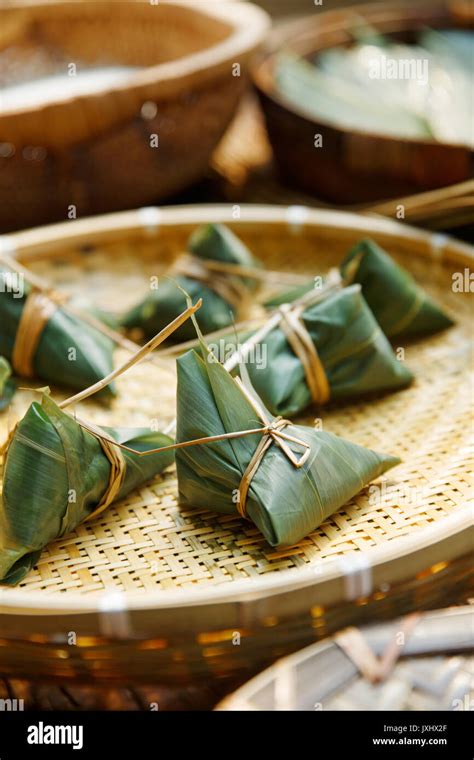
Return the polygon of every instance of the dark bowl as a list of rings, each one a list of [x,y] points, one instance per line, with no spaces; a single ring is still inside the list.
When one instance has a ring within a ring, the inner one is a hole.
[[[276,56],[283,47],[306,57],[335,46],[349,46],[353,39],[349,30],[363,19],[383,33],[408,42],[413,40],[417,31],[426,26],[441,28],[462,26],[465,20],[452,11],[444,1],[416,4],[403,2],[386,2],[330,11],[315,12],[312,16],[278,29],[253,72],[254,80],[264,112],[269,136],[283,180],[292,185],[326,200],[337,203],[363,203],[435,189],[467,180],[474,175],[474,152],[467,147],[428,140],[404,139],[347,129],[315,119],[302,107],[296,107],[278,92],[274,77]],[[323,148],[314,148],[315,134],[322,134]]]

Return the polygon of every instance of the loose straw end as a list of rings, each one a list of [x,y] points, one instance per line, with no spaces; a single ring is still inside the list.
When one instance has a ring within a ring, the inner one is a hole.
[[[58,406],[62,409],[82,401],[106,387],[114,380],[123,374],[157,348],[162,343],[190,317],[194,320],[194,313],[202,306],[202,299],[200,299],[193,305],[189,305],[188,308],[179,315],[141,348],[127,361],[108,375],[88,388],[61,402]]]

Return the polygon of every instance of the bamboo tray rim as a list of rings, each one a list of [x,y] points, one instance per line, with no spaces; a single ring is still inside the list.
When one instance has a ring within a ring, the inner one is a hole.
[[[327,14],[323,21],[333,17],[335,22],[326,29],[320,19],[318,21],[321,26],[315,24],[315,19],[313,15],[288,23],[285,35],[283,29],[274,30],[273,43],[269,42],[268,48],[261,56],[257,64],[253,67],[252,74],[254,83],[261,93],[288,112],[311,123],[316,127],[321,126],[349,137],[353,135],[370,140],[376,140],[383,144],[396,142],[411,146],[422,146],[426,147],[441,146],[447,150],[467,152],[474,156],[474,149],[467,145],[426,138],[413,138],[345,127],[336,122],[317,118],[302,105],[298,106],[283,95],[276,87],[273,74],[274,63],[283,46],[275,41],[291,45],[306,33],[306,47],[310,48],[308,27],[315,35],[329,31],[346,30],[347,20],[342,17],[343,12],[354,12],[354,17],[363,17],[365,13],[369,13],[369,22],[376,25],[384,21],[384,12],[407,13],[406,28],[417,19],[417,11],[420,12],[431,6],[427,3],[419,7],[405,2],[391,3],[385,8],[381,8],[379,3],[371,3],[339,9],[329,9],[323,12]],[[448,3],[433,3],[433,17],[448,21],[454,26],[456,19],[450,14]],[[405,22],[399,15],[389,16],[386,20]],[[333,49],[338,44],[331,44],[320,49]],[[371,19],[371,11],[375,13],[375,19]],[[320,48],[316,48],[313,52],[317,52]]]
[[[229,26],[229,33],[225,39],[198,52],[183,56],[179,59],[145,67],[140,72],[132,73],[120,84],[112,85],[98,92],[83,93],[78,95],[59,95],[45,104],[29,106],[19,106],[2,111],[0,115],[0,125],[3,118],[9,118],[48,109],[54,106],[62,105],[66,106],[75,102],[89,100],[99,100],[108,94],[142,89],[161,82],[174,85],[190,76],[212,70],[225,64],[236,56],[250,52],[258,46],[270,25],[270,19],[267,13],[255,5],[239,0],[227,0],[222,5],[210,0],[199,0],[198,6],[191,0],[159,0],[159,6],[177,6],[189,9],[192,13],[203,16],[213,17]],[[81,0],[56,0],[35,2],[35,0],[15,0],[10,4],[0,8],[0,19],[3,12],[21,11],[27,9],[45,9],[65,7],[81,7]],[[132,9],[134,4],[149,6],[149,0],[120,0],[120,5],[129,5]],[[114,0],[99,0],[95,4],[104,7],[110,6],[113,12]]]
[[[238,204],[240,218],[234,216],[235,203],[217,204],[210,203],[161,207],[151,206],[123,212],[117,212],[41,226],[9,233],[0,234],[0,252],[18,256],[24,262],[36,257],[55,256],[68,245],[79,245],[90,241],[93,235],[94,242],[103,244],[121,239],[126,235],[146,238],[155,236],[161,228],[171,228],[175,226],[194,226],[211,221],[232,225],[264,223],[301,228],[308,226],[324,226],[333,229],[346,229],[362,235],[379,234],[403,240],[407,243],[414,242],[424,244],[425,249],[416,251],[418,255],[449,260],[460,264],[474,262],[474,246],[443,233],[426,231],[410,225],[382,217],[358,214],[354,212],[310,207],[304,205]]]
[[[324,668],[324,661],[315,663],[315,658],[319,655],[323,656],[331,645],[337,645],[338,637],[335,633],[279,659],[244,683],[218,703],[214,709],[220,711],[258,709],[252,706],[252,699],[260,694],[266,688],[274,686],[281,673],[286,673],[290,670],[296,671],[299,666],[306,664],[312,667],[314,677]],[[457,649],[456,644],[450,647],[450,642],[446,642],[444,650],[437,639],[430,639],[426,632],[423,638],[417,639],[412,632],[402,650],[399,662],[417,657],[441,656],[447,658],[459,652],[469,654],[470,650],[467,645]],[[421,613],[414,632],[417,633],[423,625],[433,625],[468,620],[473,620],[474,610],[471,605],[465,604],[461,606],[452,606],[431,610]],[[357,627],[377,656],[386,644],[391,630],[397,623],[403,623],[404,617],[382,623],[373,621]],[[348,672],[339,685],[336,694],[352,680]],[[355,677],[362,679],[360,671],[356,668]],[[386,680],[387,684],[393,676],[393,670]]]
[[[117,602],[120,607],[119,598],[124,601],[127,610],[163,610],[178,607],[190,607],[230,602],[246,604],[307,587],[313,587],[341,577],[340,558],[326,561],[316,574],[314,566],[299,570],[297,579],[293,570],[283,570],[258,579],[232,581],[232,590],[222,587],[213,587],[209,589],[181,590],[161,590],[153,592],[122,592],[115,590],[106,590],[88,595],[69,591],[62,596],[52,596],[42,592],[25,592],[0,586],[0,614],[35,614],[94,613],[103,611],[102,599],[117,595]],[[434,546],[455,537],[466,536],[468,544],[474,542],[474,527],[471,514],[466,509],[466,513],[460,511],[445,518],[437,525],[431,526],[416,534],[400,538],[391,545],[372,547],[362,553],[372,569],[395,559],[413,554],[421,559],[421,550]],[[411,566],[410,576],[415,572]]]
[[[426,246],[416,254],[439,256],[444,253],[448,260],[464,264],[474,262],[474,248],[444,235],[422,231],[392,220],[358,216],[354,213],[313,209],[301,206],[269,206],[241,205],[239,220],[233,217],[233,204],[219,205],[210,204],[194,206],[151,207],[51,225],[0,236],[0,250],[25,261],[46,256],[57,256],[67,246],[94,242],[98,244],[135,236],[158,237],[161,229],[195,225],[211,221],[244,226],[248,224],[278,224],[301,231],[305,227],[321,227],[361,234],[379,233],[405,242],[416,241]],[[169,608],[221,603],[228,601],[243,603],[282,594],[342,577],[340,558],[324,561],[315,573],[314,567],[302,568],[296,574],[293,569],[279,571],[260,578],[232,581],[231,587],[218,587],[138,592],[121,592],[106,590],[86,595],[72,591],[56,596],[43,592],[25,592],[0,586],[0,613],[5,614],[55,614],[69,612],[87,613],[100,611],[103,597],[118,593],[130,610]],[[425,567],[423,549],[461,539],[466,542],[466,547],[472,544],[474,529],[471,512],[467,509],[445,517],[439,523],[356,554],[369,562],[372,569],[409,554],[419,561],[419,571]],[[436,561],[447,559],[443,556]],[[410,578],[414,571],[411,566]]]

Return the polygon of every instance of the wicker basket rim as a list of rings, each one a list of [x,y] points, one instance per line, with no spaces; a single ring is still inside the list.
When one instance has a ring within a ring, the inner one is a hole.
[[[65,245],[112,241],[141,234],[145,237],[160,235],[160,230],[214,221],[239,225],[296,226],[299,231],[306,226],[322,227],[364,234],[384,234],[387,240],[398,240],[408,245],[418,243],[413,253],[433,257],[444,256],[447,260],[472,265],[474,258],[474,248],[444,235],[425,232],[391,220],[365,217],[351,213],[295,207],[241,205],[241,219],[234,219],[232,205],[201,205],[142,209],[52,225],[0,236],[0,250],[12,254],[25,261],[37,257],[58,255]],[[232,590],[226,588],[159,590],[143,594],[139,592],[123,592],[128,609],[162,609],[188,605],[203,605],[229,601],[247,602],[305,587],[313,587],[343,577],[338,559],[326,561],[316,574],[313,568],[300,569],[297,578],[292,570],[285,570],[259,578],[232,582]],[[473,527],[470,513],[466,510],[455,513],[413,535],[404,536],[383,545],[369,548],[364,554],[373,569],[399,562],[403,563],[403,572],[411,577],[418,571],[407,560],[408,554],[422,571],[426,557],[438,543],[445,542],[443,561],[447,558],[448,549],[454,557],[469,550]],[[38,592],[26,592],[3,588],[0,592],[0,608],[3,613],[27,614],[42,613],[46,609],[52,613],[69,611],[88,612],[100,610],[101,600],[106,592],[89,595],[78,594],[72,591],[54,598]],[[438,553],[435,563],[441,561]]]
[[[314,36],[329,31],[341,30],[346,32],[349,19],[342,14],[344,10],[348,16],[355,11],[350,8],[328,10],[319,17],[317,27],[314,23],[314,17],[310,16],[288,23],[287,27],[275,30],[268,49],[253,68],[252,77],[255,85],[262,94],[289,113],[312,123],[316,129],[323,127],[346,136],[356,135],[367,140],[377,140],[382,146],[396,142],[415,147],[426,147],[439,146],[446,151],[459,151],[474,154],[473,150],[464,145],[446,142],[440,143],[432,139],[420,139],[396,137],[375,132],[357,130],[342,126],[337,123],[315,118],[303,105],[297,106],[280,93],[275,85],[273,73],[274,62],[281,48],[276,41],[296,42],[313,31]],[[379,3],[368,3],[356,8],[356,16],[368,14],[370,23],[377,27],[380,23],[392,21],[406,22],[406,29],[418,17],[426,15],[427,4],[414,8],[412,4],[403,1],[389,4],[381,8]],[[449,18],[449,9],[447,3],[441,2],[432,5],[432,17],[443,19],[442,10],[445,18]],[[333,25],[329,22],[334,18]],[[407,14],[402,18],[401,13]]]
[[[305,663],[314,667],[314,660],[318,653],[322,655],[332,645],[336,643],[337,636],[332,635],[322,640],[318,641],[280,659],[247,681],[234,692],[222,700],[215,709],[219,711],[247,709],[253,697],[267,687],[275,683],[281,673],[297,668]],[[420,623],[440,622],[451,621],[451,626],[465,619],[471,619],[474,613],[470,604],[458,607],[448,607],[421,613]],[[439,654],[439,640],[430,641],[426,640],[416,647],[416,656]],[[359,629],[370,641],[370,631],[382,628],[389,630],[393,628],[393,620],[382,624],[378,623],[367,624]],[[401,660],[415,656],[408,646],[408,651],[403,650],[401,654]],[[320,669],[322,663],[318,663]]]
[[[82,108],[89,102],[94,103],[105,97],[126,92],[139,95],[141,90],[145,90],[154,85],[154,96],[160,97],[160,82],[168,89],[171,84],[178,93],[180,80],[188,84],[190,77],[198,78],[203,74],[222,68],[225,64],[251,52],[261,43],[270,24],[269,16],[259,7],[237,0],[227,0],[223,8],[211,0],[200,0],[199,7],[191,0],[160,0],[160,6],[179,6],[190,9],[194,14],[211,16],[230,25],[229,34],[224,40],[204,49],[176,60],[147,67],[142,71],[132,74],[121,84],[112,85],[97,93],[59,96],[45,105],[18,107],[3,111],[0,117],[0,123],[5,119],[47,110],[60,105],[66,107],[80,101]],[[18,1],[1,9],[10,12],[15,9],[36,8],[58,8],[79,4],[57,0],[38,2],[31,0],[22,3]],[[100,0],[100,6],[114,5],[110,0]],[[132,0],[136,3],[149,4],[146,0]]]
[[[104,591],[97,594],[85,595],[69,591],[63,596],[51,596],[38,592],[24,592],[0,586],[0,614],[30,614],[101,613],[103,600],[116,594],[119,607],[123,598],[127,610],[161,610],[186,607],[200,607],[228,602],[245,604],[250,602],[254,603],[272,596],[287,594],[297,589],[314,588],[341,577],[341,567],[338,558],[326,561],[317,573],[310,567],[299,570],[297,579],[293,570],[285,570],[256,579],[232,581],[232,590],[222,587],[214,587],[207,589],[160,590],[148,593]],[[373,569],[402,559],[408,566],[407,556],[411,555],[418,560],[422,559],[423,551],[446,540],[454,539],[458,545],[464,537],[466,545],[473,545],[474,529],[470,512],[453,514],[443,519],[440,524],[431,526],[415,535],[408,535],[389,545],[371,547],[364,554]],[[410,567],[410,577],[416,572]]]
[[[234,204],[197,204],[162,207],[153,206],[122,212],[118,212],[42,226],[0,235],[0,252],[12,254],[25,261],[31,258],[58,255],[66,245],[79,245],[92,242],[104,244],[121,239],[125,236],[149,237],[159,233],[160,228],[171,229],[175,226],[191,227],[211,221],[232,225],[259,224],[293,227],[297,229],[307,226],[324,226],[334,230],[345,229],[361,235],[379,234],[390,240],[404,243],[408,246],[413,243],[418,243],[416,254],[425,257],[468,265],[474,262],[474,246],[438,232],[430,232],[391,219],[359,214],[353,212],[312,208],[298,205],[284,206],[265,204],[239,204],[240,216],[236,220]]]

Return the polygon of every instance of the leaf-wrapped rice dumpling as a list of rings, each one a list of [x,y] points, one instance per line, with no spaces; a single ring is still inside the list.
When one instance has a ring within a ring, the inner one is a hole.
[[[354,285],[339,291],[314,305],[305,306],[297,301],[291,306],[282,306],[280,322],[260,342],[257,362],[251,354],[246,365],[253,387],[272,414],[292,416],[300,412],[312,403],[323,404],[332,399],[342,399],[372,392],[393,390],[405,387],[414,379],[408,368],[396,358],[391,346],[364,300],[359,285]]]
[[[357,244],[348,254],[341,266],[341,273],[344,281],[360,283],[366,300],[385,334],[390,338],[399,337],[409,337],[434,333],[452,326],[453,322],[416,282],[410,274],[400,266],[374,242],[366,239]]]
[[[177,443],[212,436],[224,436],[235,433],[234,437],[176,450],[176,460],[180,502],[189,506],[211,508],[227,514],[238,513],[254,522],[271,546],[282,546],[294,544],[320,525],[327,517],[336,511],[368,483],[399,463],[400,459],[363,448],[329,433],[290,423],[282,418],[273,418],[255,394],[229,373],[202,345],[202,356],[193,350],[178,358]]]
[[[10,361],[16,375],[28,378],[36,377],[50,384],[56,384],[79,390],[84,389],[111,372],[114,342],[92,326],[64,309],[54,295],[50,296],[25,283],[23,290],[6,290],[0,294],[0,353]],[[116,394],[113,384],[102,391],[101,398],[110,398]],[[10,274],[9,269],[1,267],[0,276],[8,278]]]
[[[243,242],[228,228],[219,224],[210,224],[200,227],[192,234],[188,242],[188,249],[191,255],[183,255],[177,262],[172,274],[174,281],[160,277],[158,287],[150,292],[147,298],[126,314],[122,320],[122,325],[127,328],[141,327],[147,337],[155,334],[184,308],[186,301],[184,294],[176,287],[176,282],[195,300],[202,297],[203,303],[197,318],[203,333],[208,333],[228,326],[245,311],[252,290],[256,284],[254,280],[225,272],[211,270],[205,265],[212,262],[256,268],[260,266]],[[184,341],[195,337],[195,331],[188,321],[173,336],[173,341]]]
[[[11,377],[11,367],[4,357],[0,357],[0,412],[6,409],[15,391],[15,383]]]
[[[418,336],[434,333],[450,326],[454,323],[416,282],[411,275],[371,239],[364,239],[355,245],[347,255],[340,267],[343,285],[359,282],[364,297],[386,336],[390,338]],[[278,294],[265,302],[265,307],[270,308],[292,302],[314,288],[314,281],[310,280],[306,285],[299,286]]]
[[[80,424],[72,416],[61,410],[49,396],[43,395],[41,403],[33,402],[13,433],[8,446],[4,468],[3,493],[0,499],[0,582],[10,584],[18,583],[37,562],[43,548],[50,542],[74,530],[80,523],[97,515],[112,502],[125,496],[132,490],[162,471],[173,461],[173,452],[167,451],[141,457],[107,442],[108,437],[138,452],[150,450],[173,443],[168,436],[148,429],[94,428]],[[97,433],[106,435],[102,439]]]

